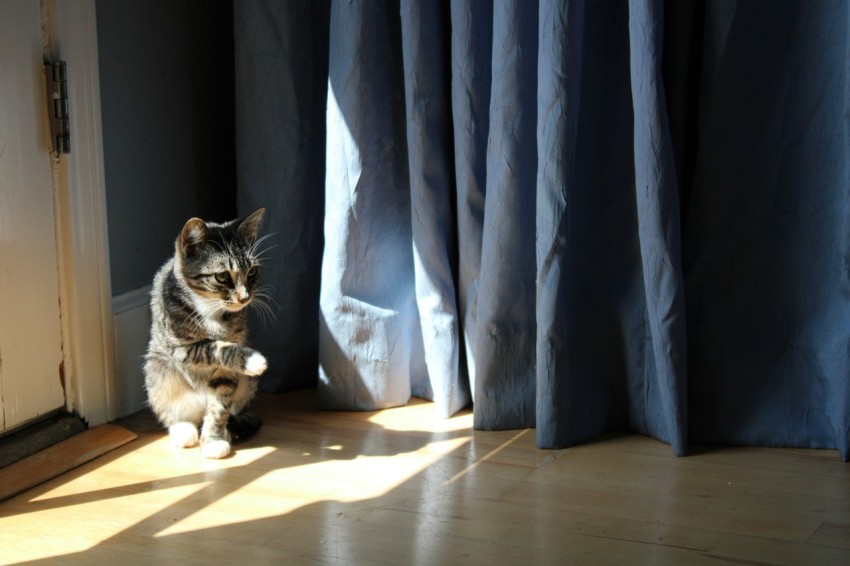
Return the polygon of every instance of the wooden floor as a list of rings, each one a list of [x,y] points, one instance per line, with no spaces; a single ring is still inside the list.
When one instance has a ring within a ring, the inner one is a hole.
[[[235,456],[223,461],[203,460],[197,449],[175,450],[146,414],[122,422],[140,437],[100,458],[0,504],[0,563],[173,564],[517,564],[528,566],[539,564],[850,564],[850,465],[842,463],[835,451],[720,448],[705,449],[685,458],[675,458],[668,446],[638,435],[614,435],[562,452],[535,449],[534,431],[472,432],[469,412],[446,421],[435,418],[429,403],[415,402],[407,407],[376,413],[331,413],[314,410],[313,391],[261,397],[255,407],[267,423],[256,437],[239,446]]]

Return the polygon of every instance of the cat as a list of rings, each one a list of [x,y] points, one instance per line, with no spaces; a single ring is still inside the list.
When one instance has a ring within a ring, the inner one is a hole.
[[[224,458],[230,455],[232,435],[243,439],[255,432],[263,423],[247,409],[258,389],[258,378],[267,368],[267,360],[261,353],[245,345],[248,305],[266,308],[263,289],[258,287],[262,255],[257,249],[264,238],[256,238],[266,209],[260,208],[249,216],[220,224],[193,218],[187,221],[176,240],[174,256],[165,263],[156,274],[151,293],[151,334],[143,368],[149,405],[158,419],[167,428],[172,445],[186,449],[200,444],[201,454],[207,458]]]

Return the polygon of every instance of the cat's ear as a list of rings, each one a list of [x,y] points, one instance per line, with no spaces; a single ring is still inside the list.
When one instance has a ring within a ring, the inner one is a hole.
[[[210,231],[205,222],[198,218],[191,218],[184,226],[181,232],[180,240],[183,251],[185,255],[190,256],[194,254],[198,246],[206,241],[210,235]]]
[[[260,208],[244,219],[240,224],[238,228],[239,233],[246,242],[253,242],[256,238],[264,216],[265,208]]]

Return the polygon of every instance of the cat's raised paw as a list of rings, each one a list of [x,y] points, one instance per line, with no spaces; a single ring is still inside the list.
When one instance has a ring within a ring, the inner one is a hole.
[[[245,363],[245,374],[249,376],[258,376],[267,370],[267,361],[265,357],[258,352],[253,352],[248,358]]]
[[[189,422],[179,422],[172,425],[168,428],[169,435],[172,445],[179,448],[189,448],[197,445],[199,438],[198,430],[195,425]]]
[[[201,453],[203,457],[213,459],[221,459],[227,457],[230,453],[231,448],[229,442],[225,440],[215,440],[201,444]]]

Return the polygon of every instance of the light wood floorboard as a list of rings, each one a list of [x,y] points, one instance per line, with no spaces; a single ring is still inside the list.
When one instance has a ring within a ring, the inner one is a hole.
[[[198,449],[174,450],[149,414],[142,413],[120,422],[139,436],[137,440],[0,504],[0,563],[89,564],[519,564],[787,564],[850,565],[850,465],[841,462],[836,451],[750,448],[702,448],[686,458],[676,458],[667,445],[635,434],[611,434],[588,444],[560,451],[537,450],[534,431],[472,432],[469,411],[444,421],[434,416],[431,404],[415,400],[406,407],[374,413],[321,412],[315,409],[313,390],[259,398],[255,407],[266,423],[256,437],[236,446],[235,456],[219,462],[201,459]]]

